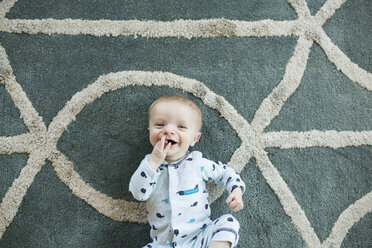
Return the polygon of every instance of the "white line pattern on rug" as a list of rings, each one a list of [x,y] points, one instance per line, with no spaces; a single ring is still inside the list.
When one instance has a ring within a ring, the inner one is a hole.
[[[274,191],[286,212],[308,247],[339,247],[352,226],[372,210],[372,191],[344,210],[333,227],[329,236],[322,244],[290,189],[270,160],[264,149],[270,147],[277,147],[281,149],[316,147],[325,147],[338,148],[350,146],[372,145],[372,131],[323,131],[314,130],[306,132],[264,132],[265,129],[280,112],[287,99],[293,94],[301,83],[311,46],[316,42],[325,52],[329,60],[350,79],[371,92],[372,88],[372,74],[364,70],[354,63],[335,45],[322,29],[322,25],[341,7],[345,0],[328,0],[315,16],[311,16],[305,0],[288,0],[300,18],[292,21],[281,21],[265,20],[254,22],[221,19],[199,20],[178,20],[171,22],[143,21],[134,20],[122,21],[101,20],[96,21],[63,19],[23,20],[19,19],[11,20],[5,17],[17,0],[3,0],[0,4],[0,31],[12,33],[45,34],[55,34],[107,36],[127,35],[154,38],[168,37],[199,38],[209,38],[221,36],[257,37],[270,36],[295,35],[299,37],[294,53],[287,65],[283,79],[261,104],[250,125],[222,96],[216,95],[201,82],[166,72],[125,71],[100,76],[95,82],[73,96],[52,121],[47,129],[22,88],[17,82],[4,48],[0,45],[0,83],[4,85],[21,114],[21,118],[31,132],[11,137],[0,137],[0,154],[25,153],[30,154],[26,165],[6,193],[0,205],[0,239],[12,221],[29,187],[47,159],[51,161],[57,175],[72,191],[77,196],[91,205],[100,213],[118,221],[146,222],[144,204],[134,203],[112,198],[94,189],[82,180],[78,173],[73,169],[74,165],[56,147],[59,138],[84,107],[106,93],[129,85],[152,86],[166,86],[179,89],[193,94],[201,99],[205,105],[220,112],[236,132],[242,141],[241,146],[235,151],[228,164],[241,173],[251,157],[257,158],[257,165],[269,185]],[[222,190],[212,187],[210,200],[213,201],[220,196]]]

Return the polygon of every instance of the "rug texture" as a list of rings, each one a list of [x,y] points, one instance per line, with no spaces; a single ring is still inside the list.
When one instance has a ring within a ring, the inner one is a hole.
[[[153,100],[163,95],[180,94],[195,100],[203,111],[204,121],[201,140],[196,147],[208,158],[228,164],[238,171],[247,185],[244,210],[233,215],[241,222],[240,247],[372,247],[372,0],[241,0],[235,1],[193,0],[189,1],[95,0],[1,0],[0,5],[0,247],[142,247],[150,241],[144,204],[134,200],[128,192],[129,180],[144,155],[151,152],[147,128],[147,109]],[[209,185],[212,218],[231,212],[225,202],[227,195],[220,188]]]

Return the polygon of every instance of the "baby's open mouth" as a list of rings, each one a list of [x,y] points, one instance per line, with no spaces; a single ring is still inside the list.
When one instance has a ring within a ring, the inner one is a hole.
[[[171,145],[177,144],[177,142],[173,140],[169,139],[166,139],[165,141],[165,145],[168,145],[166,144],[171,143]]]

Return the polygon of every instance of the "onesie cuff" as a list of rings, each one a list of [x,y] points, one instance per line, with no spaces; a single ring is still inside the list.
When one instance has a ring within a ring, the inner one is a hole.
[[[236,233],[235,230],[228,228],[221,228],[216,230],[214,237],[213,235],[212,241],[226,241],[231,243],[231,247],[235,247],[237,245],[239,238],[239,234]]]
[[[233,184],[231,187],[229,192],[232,193],[232,192],[235,188],[240,187],[243,195],[246,189],[244,182],[241,181],[241,182]]]
[[[143,171],[149,176],[153,178],[155,178],[160,175],[160,174],[159,170],[154,170],[150,165],[148,161],[149,160],[149,156],[146,156],[142,161],[140,166]]]

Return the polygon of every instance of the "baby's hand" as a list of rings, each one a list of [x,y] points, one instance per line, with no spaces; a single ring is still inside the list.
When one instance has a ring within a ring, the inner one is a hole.
[[[233,212],[237,212],[243,209],[244,208],[244,204],[242,198],[242,191],[240,187],[236,187],[238,188],[234,189],[227,199],[226,202],[228,204],[230,208]]]
[[[166,139],[165,135],[161,137],[161,138],[155,145],[153,150],[150,156],[148,161],[153,170],[157,170],[157,169],[161,164],[164,160],[170,148],[171,144],[172,143],[168,143],[165,147],[165,139]]]

